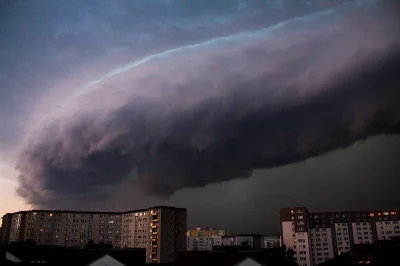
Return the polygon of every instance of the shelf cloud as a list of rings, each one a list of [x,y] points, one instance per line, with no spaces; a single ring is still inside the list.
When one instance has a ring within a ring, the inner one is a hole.
[[[136,172],[139,178],[132,185],[151,195],[166,197],[185,187],[201,187],[211,183],[249,177],[254,169],[275,167],[293,163],[351,145],[355,142],[379,134],[398,134],[400,126],[400,39],[398,10],[392,7],[394,2],[365,0],[349,2],[335,8],[280,23],[267,28],[214,38],[204,42],[181,47],[148,56],[124,66],[117,68],[74,92],[58,112],[45,119],[25,140],[17,166],[20,173],[18,193],[34,205],[45,206],[59,197],[92,196],[94,189],[117,184]]]

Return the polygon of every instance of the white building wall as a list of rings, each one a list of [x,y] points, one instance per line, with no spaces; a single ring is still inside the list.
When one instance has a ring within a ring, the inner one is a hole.
[[[286,248],[294,248],[295,243],[294,242],[295,239],[294,222],[290,221],[285,221],[287,222],[282,222],[282,241]]]
[[[329,228],[315,228],[310,230],[311,234],[311,249],[312,253],[313,265],[317,265],[334,257],[332,237],[331,229]]]
[[[350,227],[348,223],[335,223],[335,231],[337,243],[337,255],[339,255],[345,252],[347,252],[351,249],[350,238]]]
[[[399,237],[400,235],[400,222],[398,221],[380,221],[375,223],[377,231],[378,240],[388,240],[392,238],[393,237]]]
[[[212,236],[213,246],[222,246],[222,240],[221,236],[214,236],[213,238]]]
[[[264,236],[262,240],[262,248],[280,247],[281,246],[281,242],[280,237],[274,236]]]
[[[282,222],[282,241],[286,248],[293,248],[296,253],[294,257],[297,263],[301,266],[311,266],[312,260],[312,255],[310,252],[310,237],[309,233],[305,232],[301,232],[295,233],[294,222],[290,221],[285,221],[287,222]]]
[[[354,243],[357,244],[370,244],[374,243],[372,229],[371,224],[367,222],[359,222],[355,223],[352,223],[353,233]]]
[[[190,250],[198,250],[209,251],[213,250],[214,245],[215,246],[220,246],[222,245],[222,241],[220,236],[212,237],[201,237],[187,236],[187,249]]]
[[[311,244],[310,234],[307,232],[297,232],[299,233],[295,233],[295,243],[297,243],[295,251],[296,251],[296,262],[301,266],[308,266],[312,265],[312,261]]]
[[[13,242],[18,241],[21,224],[21,222],[22,214],[20,213],[16,214],[15,213],[12,217],[9,242]]]

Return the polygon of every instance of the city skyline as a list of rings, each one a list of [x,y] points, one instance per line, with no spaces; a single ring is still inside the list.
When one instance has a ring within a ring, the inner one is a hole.
[[[282,206],[305,205],[317,211],[327,208],[340,211],[394,208],[400,206],[397,194],[400,183],[400,159],[398,70],[400,38],[398,31],[399,14],[391,5],[396,1],[358,0],[339,1],[279,0],[254,1],[250,0],[193,1],[187,2],[178,0],[135,2],[123,0],[99,1],[84,3],[65,1],[8,1],[0,6],[0,214],[34,208],[54,209],[111,210],[139,209],[158,205],[179,206],[189,210],[188,226],[223,228],[239,233],[273,234],[279,232],[279,211]],[[253,221],[249,233],[249,216]]]

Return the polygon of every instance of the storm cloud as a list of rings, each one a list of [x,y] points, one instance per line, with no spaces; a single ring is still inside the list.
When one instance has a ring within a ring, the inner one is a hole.
[[[132,185],[140,188],[148,194],[165,197],[185,187],[200,187],[211,183],[249,177],[253,169],[274,167],[296,162],[353,144],[372,135],[398,133],[400,124],[400,67],[400,40],[398,11],[394,6],[394,1],[380,1],[364,0],[350,2],[333,9],[283,22],[268,28],[218,38],[152,55],[119,68],[79,89],[58,111],[44,119],[25,141],[17,167],[20,172],[18,193],[33,204],[43,205],[62,196],[91,195],[94,189],[119,183],[135,172],[140,176]]]

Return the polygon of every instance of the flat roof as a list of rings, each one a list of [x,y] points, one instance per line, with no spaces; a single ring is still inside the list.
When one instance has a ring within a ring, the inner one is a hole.
[[[169,206],[154,206],[144,209],[140,209],[125,211],[118,212],[102,211],[90,211],[80,210],[82,211],[74,210],[62,210],[42,209],[36,209],[21,211],[16,212],[12,213],[7,213],[3,215],[12,215],[21,213],[36,212],[42,212],[63,213],[75,213],[96,214],[107,214],[118,215],[132,213],[149,211],[151,209],[165,209],[178,210],[187,211],[187,209],[185,208],[181,208]]]

